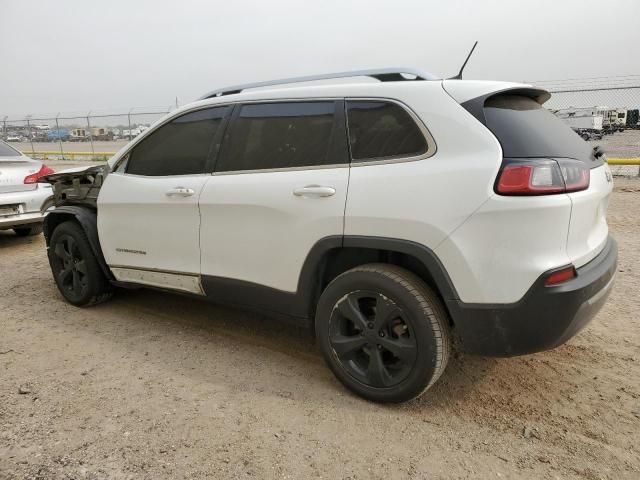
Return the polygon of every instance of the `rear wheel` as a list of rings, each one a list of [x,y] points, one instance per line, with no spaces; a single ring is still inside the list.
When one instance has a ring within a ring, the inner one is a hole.
[[[53,275],[59,290],[68,302],[78,306],[87,306],[107,300],[112,296],[113,288],[104,274],[94,254],[83,230],[76,222],[68,221],[57,226],[53,232],[48,251],[48,257]]]
[[[402,402],[419,396],[437,380],[445,369],[450,349],[447,315],[438,297],[422,280],[407,270],[392,265],[371,264],[355,268],[335,278],[324,291],[319,302],[316,317],[316,334],[326,361],[339,380],[348,388],[367,399],[380,402]]]
[[[23,237],[28,236],[37,235],[43,232],[42,224],[33,225],[27,226],[17,227],[13,229],[16,235]]]

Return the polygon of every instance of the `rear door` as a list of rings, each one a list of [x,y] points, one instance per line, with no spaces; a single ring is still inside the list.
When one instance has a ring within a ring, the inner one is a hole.
[[[98,199],[98,228],[101,245],[105,258],[118,280],[133,282],[200,293],[200,247],[199,240],[200,218],[198,200],[207,181],[211,176],[212,162],[219,145],[226,116],[232,107],[223,106],[198,110],[184,114],[157,128],[133,148],[123,166],[107,176]]]
[[[217,284],[237,280],[286,292],[295,292],[303,263],[315,243],[326,237],[342,237],[349,171],[343,100],[323,100],[319,101],[283,101],[237,105],[212,178],[205,186],[200,198],[202,265],[203,282],[215,289]],[[247,299],[246,303],[255,303],[255,299]]]

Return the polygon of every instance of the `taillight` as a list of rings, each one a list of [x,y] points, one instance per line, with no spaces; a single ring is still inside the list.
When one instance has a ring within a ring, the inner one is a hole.
[[[503,195],[544,195],[580,191],[588,188],[590,180],[590,170],[583,162],[569,159],[537,159],[515,160],[505,159],[497,180],[495,188],[496,192]]]
[[[24,184],[33,184],[38,182],[38,179],[44,176],[55,173],[53,169],[43,164],[40,170],[37,172],[29,175],[24,178]]]
[[[572,279],[576,277],[577,275],[576,271],[573,265],[569,266],[551,273],[546,277],[544,282],[545,286],[552,286],[560,284]]]

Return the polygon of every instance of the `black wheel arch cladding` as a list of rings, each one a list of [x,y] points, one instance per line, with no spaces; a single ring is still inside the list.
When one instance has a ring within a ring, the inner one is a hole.
[[[106,263],[99,241],[97,225],[97,212],[87,207],[72,205],[63,205],[54,209],[47,214],[43,223],[43,229],[46,242],[48,249],[52,233],[58,225],[68,220],[74,220],[81,226],[84,231],[92,251],[95,256],[102,271],[109,280],[113,280],[114,277]]]

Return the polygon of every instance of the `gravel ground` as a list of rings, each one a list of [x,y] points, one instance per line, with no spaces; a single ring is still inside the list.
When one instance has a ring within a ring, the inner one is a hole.
[[[55,287],[46,261],[43,237],[22,238],[0,231],[0,478],[66,479],[281,478],[383,479],[396,478],[640,479],[640,387],[639,244],[640,180],[623,179],[617,182],[609,213],[610,226],[620,246],[619,274],[608,303],[589,327],[565,345],[550,352],[509,359],[494,359],[455,354],[441,380],[420,400],[397,406],[380,406],[351,395],[333,378],[308,334],[262,317],[178,296],[146,290],[120,292],[111,302],[83,310],[65,304]]]

